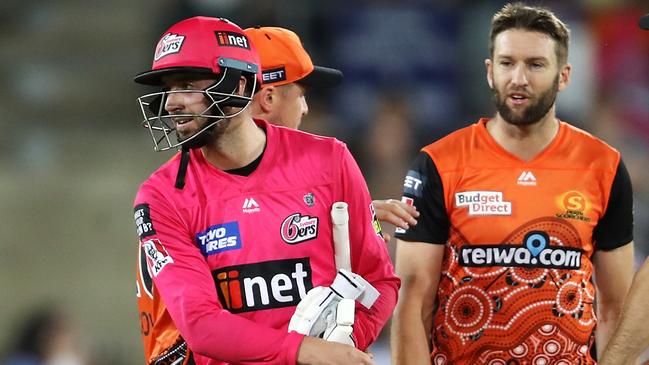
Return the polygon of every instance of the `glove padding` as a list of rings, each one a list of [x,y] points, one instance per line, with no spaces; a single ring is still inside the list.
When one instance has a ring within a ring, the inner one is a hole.
[[[345,269],[340,269],[333,283],[328,287],[319,286],[311,289],[298,305],[290,321],[288,330],[313,337],[319,337],[329,341],[339,342],[355,346],[352,334],[355,317],[355,301],[357,300],[369,310],[380,294],[375,288],[360,276]]]

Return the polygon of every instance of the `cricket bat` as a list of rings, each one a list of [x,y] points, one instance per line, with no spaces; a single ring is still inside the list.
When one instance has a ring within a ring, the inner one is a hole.
[[[336,269],[345,269],[351,271],[350,243],[349,240],[349,221],[348,204],[344,202],[340,201],[333,203],[331,211],[331,215],[333,226],[333,239],[335,259]]]

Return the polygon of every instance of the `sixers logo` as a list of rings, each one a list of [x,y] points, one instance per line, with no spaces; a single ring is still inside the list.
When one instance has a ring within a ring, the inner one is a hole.
[[[294,213],[286,218],[281,225],[281,236],[284,241],[289,244],[295,244],[307,241],[317,237],[318,225],[318,217],[311,217],[307,215],[302,215],[299,213]]]
[[[166,56],[172,54],[180,52],[185,36],[171,33],[168,33],[160,40],[156,48],[154,57],[154,61],[157,61]]]

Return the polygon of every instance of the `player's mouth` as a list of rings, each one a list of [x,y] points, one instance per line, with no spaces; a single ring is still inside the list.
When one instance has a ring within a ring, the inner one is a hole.
[[[528,94],[522,93],[511,93],[508,95],[508,99],[513,105],[517,106],[524,105],[528,102],[530,98]]]

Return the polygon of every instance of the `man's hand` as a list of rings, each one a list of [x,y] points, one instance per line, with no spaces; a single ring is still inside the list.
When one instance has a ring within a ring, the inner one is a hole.
[[[374,200],[372,203],[376,213],[377,219],[381,222],[386,222],[394,225],[399,228],[406,229],[417,224],[416,217],[419,217],[419,213],[414,206],[405,203],[394,199],[388,199],[386,200]],[[383,237],[386,243],[391,239],[389,234],[383,233]]]
[[[363,352],[349,345],[332,342],[328,342],[318,338],[305,336],[299,348],[297,362],[300,365],[374,365],[371,355]]]

